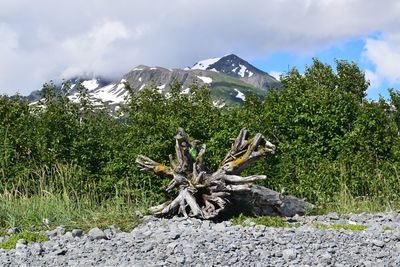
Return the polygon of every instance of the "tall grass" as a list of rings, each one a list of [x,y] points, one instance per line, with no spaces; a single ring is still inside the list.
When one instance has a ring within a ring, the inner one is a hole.
[[[0,230],[18,226],[28,230],[33,230],[53,228],[59,225],[65,225],[68,229],[77,228],[88,229],[96,226],[103,228],[115,224],[126,230],[132,229],[140,219],[134,215],[134,211],[146,212],[146,208],[155,202],[149,198],[148,189],[134,188],[123,190],[115,184],[115,195],[111,198],[103,198],[99,192],[95,181],[85,181],[81,171],[78,167],[72,164],[56,164],[56,165],[35,170],[22,172],[19,178],[5,187],[0,195]],[[122,185],[129,186],[127,182]]]

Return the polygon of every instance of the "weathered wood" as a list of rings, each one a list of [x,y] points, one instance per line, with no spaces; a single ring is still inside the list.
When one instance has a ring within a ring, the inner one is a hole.
[[[255,185],[248,191],[243,191],[232,195],[230,199],[232,203],[232,210],[227,210],[226,213],[237,213],[237,209],[240,208],[242,212],[247,212],[250,214],[258,216],[282,216],[291,217],[297,214],[300,215],[304,215],[306,211],[313,208],[314,206],[306,201],[292,196],[288,196],[270,189],[260,186]]]
[[[156,162],[145,156],[139,155],[136,161],[142,171],[150,172],[158,176],[166,176],[172,179],[166,189],[168,192],[174,188],[179,188],[179,194],[175,199],[150,209],[152,213],[161,216],[171,216],[180,214],[186,217],[196,217],[206,219],[213,219],[223,212],[233,210],[238,211],[247,206],[255,215],[279,215],[290,216],[304,213],[309,203],[291,196],[285,196],[267,188],[253,185],[256,181],[267,179],[265,175],[255,175],[243,177],[238,174],[253,162],[275,152],[276,147],[259,133],[249,140],[247,129],[242,129],[232,145],[230,150],[215,172],[209,172],[204,164],[204,157],[206,150],[206,145],[199,146],[200,142],[196,139],[190,142],[189,137],[183,129],[179,128],[175,137],[175,147],[176,159],[169,155],[171,167]]]

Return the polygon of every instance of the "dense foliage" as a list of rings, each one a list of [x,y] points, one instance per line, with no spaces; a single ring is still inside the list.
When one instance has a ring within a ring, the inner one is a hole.
[[[278,148],[276,155],[254,165],[246,172],[269,175],[265,184],[273,189],[286,191],[314,202],[331,202],[343,194],[379,198],[383,200],[396,200],[400,192],[400,92],[390,89],[390,100],[369,101],[365,99],[368,84],[362,71],[355,64],[337,60],[335,70],[315,59],[302,76],[295,68],[281,77],[284,89],[270,90],[262,101],[258,96],[248,96],[243,107],[215,108],[209,90],[194,83],[189,94],[182,94],[179,83],[174,84],[169,95],[160,94],[155,85],[145,89],[138,94],[132,94],[128,105],[117,114],[109,114],[106,108],[93,107],[85,87],[79,86],[80,104],[76,105],[67,98],[68,84],[61,92],[52,84],[45,84],[43,88],[43,100],[37,105],[30,105],[20,98],[0,97],[0,193],[16,196],[27,196],[58,193],[67,195],[73,200],[85,195],[98,202],[110,199],[118,200],[121,205],[146,202],[161,201],[163,196],[163,187],[167,181],[154,178],[139,172],[134,162],[138,154],[144,154],[161,162],[167,161],[174,148],[174,135],[178,127],[184,127],[190,136],[207,144],[207,159],[209,166],[215,169],[231,145],[229,139],[236,136],[242,127],[248,128],[252,134],[259,132],[269,138]]]

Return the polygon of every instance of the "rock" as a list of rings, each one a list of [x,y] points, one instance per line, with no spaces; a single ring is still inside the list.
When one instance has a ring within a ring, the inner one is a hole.
[[[111,225],[109,228],[111,231],[113,235],[114,235],[118,234],[122,232],[120,228],[115,225]]]
[[[54,253],[51,254],[59,256],[61,255],[65,255],[66,254],[68,250],[65,248],[62,248],[58,249],[52,252]]]
[[[140,218],[143,218],[143,214],[139,211],[135,211],[134,210],[133,215]]]
[[[8,235],[13,235],[18,233],[21,232],[22,229],[19,227],[13,227],[7,230],[7,232]]]
[[[332,260],[332,255],[329,253],[324,253],[321,258],[322,263],[325,264],[331,264]]]
[[[64,234],[64,238],[68,239],[72,239],[74,237],[72,233],[72,232],[69,231]]]
[[[114,235],[111,230],[112,229],[106,229],[105,228],[104,233],[109,240],[113,235]]]
[[[16,244],[20,244],[27,245],[27,241],[24,239],[18,239],[16,243]]]
[[[52,229],[54,230],[49,230],[44,233],[49,237],[54,237],[58,235],[58,233],[57,229]]]
[[[163,219],[155,219],[150,222],[141,224],[129,234],[123,232],[113,235],[111,239],[103,239],[93,242],[94,238],[89,235],[83,235],[82,230],[68,232],[61,236],[57,235],[42,243],[33,243],[28,245],[22,240],[18,241],[15,249],[9,250],[0,249],[0,266],[93,266],[152,266],[156,265],[187,266],[234,266],[238,265],[247,266],[358,266],[400,266],[400,245],[398,241],[400,222],[394,231],[373,230],[369,231],[353,231],[329,230],[322,232],[311,223],[296,229],[251,227],[243,227],[229,224],[225,222],[218,224],[211,221],[206,221],[180,218],[171,220]],[[375,223],[375,217],[366,214],[366,226]],[[381,225],[386,225],[391,216],[380,216],[384,220]],[[328,224],[331,220],[325,216],[321,216],[322,223]],[[70,234],[76,237],[76,232],[82,238],[67,238]],[[111,233],[117,230],[110,226]],[[342,215],[339,220],[345,219]]]
[[[380,240],[375,239],[375,240],[372,241],[372,244],[375,246],[382,248],[385,246],[385,242]]]
[[[56,228],[57,232],[58,237],[59,236],[64,235],[66,231],[65,226],[61,226],[63,225],[59,226]]]
[[[88,233],[89,238],[92,240],[96,240],[107,239],[107,237],[105,233],[100,229],[96,227],[96,228],[91,229]]]
[[[143,252],[147,252],[153,250],[154,246],[153,244],[149,243],[150,244],[145,244],[145,245],[141,247],[140,251]]]
[[[180,237],[180,233],[173,231],[172,230],[169,234],[169,239],[174,240],[178,239]]]
[[[21,239],[17,240],[15,248],[17,250],[26,249],[27,247],[27,243],[25,239]]]
[[[339,220],[340,218],[337,212],[330,212],[332,213],[328,213],[326,216],[328,219],[333,220]]]
[[[183,256],[177,256],[176,258],[176,262],[182,264],[185,262],[185,257]]]
[[[72,232],[71,231],[73,237],[81,237],[83,233],[83,230],[81,229],[73,229]]]
[[[224,223],[217,223],[219,224],[215,224],[214,229],[216,231],[225,231],[226,227]]]
[[[295,249],[286,249],[282,251],[282,257],[287,260],[293,260],[297,257],[297,253]]]
[[[34,242],[33,242],[31,246],[31,254],[35,256],[39,256],[42,255],[43,251],[44,251],[42,245],[40,243]]]

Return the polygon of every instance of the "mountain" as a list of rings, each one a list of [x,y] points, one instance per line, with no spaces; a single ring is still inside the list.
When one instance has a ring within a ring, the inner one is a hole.
[[[208,70],[225,74],[226,75],[237,78],[258,88],[266,89],[267,90],[273,87],[281,87],[280,83],[274,77],[263,71],[255,67],[246,61],[237,56],[233,54],[225,56],[221,58],[213,58],[205,60],[200,61],[193,65],[190,69],[193,70]]]
[[[126,81],[134,91],[138,92],[147,86],[156,85],[160,92],[167,93],[171,90],[169,85],[176,81],[182,83],[182,93],[189,93],[189,87],[193,82],[197,82],[201,85],[207,84],[216,103],[232,105],[241,105],[244,101],[245,95],[254,94],[263,97],[268,90],[272,88],[280,88],[281,84],[275,78],[253,66],[246,61],[232,54],[220,58],[216,58],[199,61],[190,68],[180,69],[171,69],[160,67],[152,67],[140,65],[127,72],[121,79],[114,81],[107,80],[100,77],[84,78],[86,77],[76,77],[69,80],[71,87],[71,91],[69,97],[73,102],[79,102],[78,92],[76,89],[77,84],[81,83],[87,89],[91,99],[94,104],[106,103],[108,106],[113,107],[125,103],[128,93],[125,88]],[[36,91],[27,97],[30,100],[37,100],[38,92]]]

